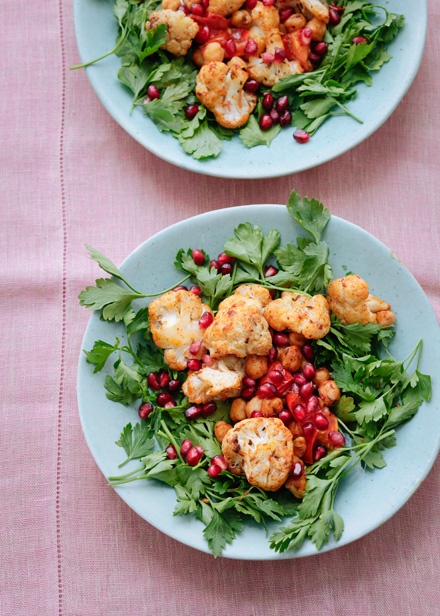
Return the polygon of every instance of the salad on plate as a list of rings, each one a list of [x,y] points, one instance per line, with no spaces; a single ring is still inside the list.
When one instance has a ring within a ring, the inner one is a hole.
[[[336,541],[342,537],[345,524],[334,503],[340,486],[355,468],[376,473],[386,466],[387,450],[397,444],[396,428],[411,419],[431,394],[431,378],[418,370],[423,343],[417,339],[406,358],[394,359],[389,350],[397,317],[387,299],[375,297],[367,281],[348,269],[344,277],[334,278],[324,233],[331,214],[320,202],[291,193],[286,210],[305,233],[292,243],[282,244],[280,232],[274,228],[265,234],[259,226],[246,221],[238,225],[219,255],[209,256],[209,246],[180,247],[175,256],[175,285],[152,295],[135,289],[111,260],[89,246],[90,255],[111,278],[101,278],[79,294],[80,304],[98,312],[103,320],[123,327],[124,335],[110,340],[96,340],[91,348],[84,349],[86,360],[95,373],[104,372],[107,399],[134,409],[132,418],[123,429],[116,444],[126,453],[118,474],[108,478],[114,487],[144,480],[163,482],[176,492],[174,515],[195,517],[203,523],[205,542],[214,556],[219,556],[248,523],[277,529],[268,533],[269,546],[278,553],[299,549],[305,541],[312,541],[318,550],[333,537]]]

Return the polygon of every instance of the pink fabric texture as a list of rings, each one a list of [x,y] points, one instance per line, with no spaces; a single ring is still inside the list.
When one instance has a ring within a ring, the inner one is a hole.
[[[147,237],[173,223],[208,210],[249,203],[285,203],[291,190],[321,199],[334,213],[363,227],[384,242],[415,275],[440,318],[440,117],[439,110],[440,38],[440,6],[436,0],[429,0],[429,30],[423,62],[413,85],[391,118],[371,138],[341,157],[313,170],[277,179],[253,181],[225,180],[198,175],[167,164],[141,147],[117,125],[100,104],[83,71],[69,72],[68,67],[78,62],[70,0],[22,4],[0,3],[0,21],[2,32],[0,118],[1,129],[0,300],[2,376],[0,448],[0,612],[6,616],[105,615],[194,616],[312,614],[375,616],[440,614],[440,540],[438,511],[440,507],[440,466],[438,461],[417,493],[391,520],[369,535],[345,547],[308,559],[267,562],[216,560],[172,540],[135,515],[106,483],[87,447],[79,421],[76,396],[76,371],[82,336],[90,314],[78,305],[77,293],[97,277],[97,266],[88,258],[84,245],[92,244],[118,264]]]

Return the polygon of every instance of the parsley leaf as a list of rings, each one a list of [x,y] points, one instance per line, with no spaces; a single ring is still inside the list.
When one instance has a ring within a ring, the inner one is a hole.
[[[132,459],[141,458],[147,455],[153,451],[156,442],[151,437],[149,430],[144,423],[138,423],[133,427],[131,423],[128,423],[123,429],[119,439],[115,444],[124,449],[128,458],[118,466],[122,467]]]

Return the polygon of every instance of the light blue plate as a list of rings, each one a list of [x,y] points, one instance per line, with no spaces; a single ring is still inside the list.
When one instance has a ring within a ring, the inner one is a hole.
[[[223,150],[217,159],[198,161],[185,154],[177,140],[167,133],[161,133],[138,107],[131,113],[131,94],[117,79],[116,75],[120,64],[119,58],[111,56],[86,69],[90,81],[103,105],[116,121],[135,139],[147,149],[159,157],[178,166],[195,172],[219,177],[247,179],[277,177],[311,168],[333,159],[359,144],[377,130],[393,112],[410,86],[419,68],[425,41],[427,17],[426,0],[422,0],[415,5],[411,0],[381,0],[380,4],[390,11],[406,15],[405,26],[388,49],[393,59],[374,75],[372,88],[359,83],[357,98],[349,104],[350,111],[363,120],[363,125],[348,117],[335,117],[325,123],[307,144],[298,144],[292,139],[293,129],[284,129],[268,148],[262,145],[248,150],[237,137],[223,144]],[[117,31],[117,24],[113,14],[113,0],[74,0],[75,29],[80,58],[85,62],[100,56],[114,47]]]
[[[358,539],[381,525],[402,507],[420,485],[432,467],[440,448],[440,393],[439,389],[440,361],[440,330],[434,313],[419,284],[390,250],[364,230],[337,217],[332,217],[324,237],[330,248],[330,260],[336,277],[344,275],[347,269],[359,274],[368,281],[372,293],[390,302],[397,316],[396,337],[390,350],[397,359],[405,358],[421,337],[424,342],[420,371],[432,375],[433,393],[431,403],[425,403],[411,421],[397,430],[398,446],[385,452],[387,467],[373,472],[365,472],[359,468],[352,472],[341,486],[336,499],[336,509],[345,520],[345,531],[339,543],[332,541],[321,550],[330,550]],[[221,251],[225,240],[233,236],[233,228],[246,221],[259,225],[266,234],[272,227],[281,230],[283,243],[294,242],[301,231],[297,224],[289,217],[285,205],[249,205],[205,213],[172,226],[149,239],[134,251],[123,263],[121,270],[133,286],[143,292],[159,292],[179,281],[179,273],[172,266],[178,248],[202,247],[213,257]],[[81,352],[78,374],[78,402],[83,430],[90,450],[105,477],[121,474],[118,466],[124,459],[124,451],[114,444],[127,422],[137,423],[137,408],[126,408],[107,399],[104,388],[105,370],[95,375]],[[203,524],[189,516],[172,516],[176,501],[173,489],[152,479],[119,486],[116,491],[133,510],[158,529],[183,543],[205,552],[209,552],[202,534]],[[224,553],[225,558],[264,560],[288,558],[317,554],[316,548],[310,543],[304,544],[300,551],[279,555],[270,550],[265,530],[252,523],[247,523],[245,530]],[[82,345],[83,349],[90,350],[95,340],[101,339],[113,344],[116,336],[124,340],[122,328],[100,320],[97,314],[93,314],[86,330]],[[123,468],[125,473],[138,466],[138,460]]]

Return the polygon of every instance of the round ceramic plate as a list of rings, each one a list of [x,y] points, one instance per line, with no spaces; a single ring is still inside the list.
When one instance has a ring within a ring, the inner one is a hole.
[[[324,238],[330,249],[330,259],[335,277],[342,276],[349,270],[357,273],[369,282],[372,293],[389,301],[397,314],[396,335],[391,347],[393,356],[403,360],[421,337],[424,345],[420,370],[433,376],[433,394],[430,403],[424,403],[412,420],[397,430],[397,446],[385,451],[387,466],[381,470],[366,472],[359,468],[346,478],[337,494],[336,509],[344,518],[345,528],[341,541],[328,543],[321,551],[327,551],[356,540],[385,522],[409,499],[429,472],[440,448],[440,391],[438,387],[440,332],[433,310],[418,283],[397,258],[379,241],[362,229],[337,217],[331,217]],[[274,228],[280,229],[283,244],[294,241],[302,231],[288,214],[285,206],[267,204],[235,207],[206,213],[173,225],[149,239],[135,250],[122,264],[121,270],[131,284],[141,291],[151,293],[173,286],[180,278],[173,266],[174,258],[179,248],[201,247],[213,256],[221,252],[224,242],[232,236],[234,228],[244,221],[259,225],[265,233]],[[124,451],[115,445],[124,426],[138,421],[137,408],[126,408],[107,399],[104,388],[106,370],[92,375],[92,367],[81,352],[78,376],[78,396],[81,421],[88,445],[100,469],[106,477],[121,474],[118,466],[124,459]],[[116,490],[129,506],[152,525],[173,538],[202,551],[210,552],[202,534],[203,524],[190,516],[172,516],[176,501],[173,489],[153,479],[119,486]],[[309,541],[298,551],[278,555],[269,548],[268,537],[264,529],[250,522],[223,555],[230,558],[263,560],[289,558],[317,554],[316,548]],[[103,321],[94,312],[85,333],[81,348],[89,350],[98,338],[113,344],[116,336],[123,338],[122,327]],[[138,461],[133,461],[123,471],[136,468]],[[412,462],[407,464],[409,449]],[[269,534],[277,527],[272,524]]]
[[[418,2],[416,10],[411,0],[381,0],[380,4],[389,11],[405,15],[405,25],[387,51],[394,57],[373,77],[373,87],[359,84],[357,98],[349,103],[350,111],[363,120],[362,124],[346,116],[332,118],[324,124],[307,144],[297,144],[292,138],[292,130],[283,130],[272,143],[270,148],[261,145],[248,150],[236,136],[229,142],[223,142],[223,150],[217,159],[198,161],[184,153],[177,140],[167,133],[161,133],[138,107],[131,113],[131,94],[118,80],[116,76],[120,63],[119,57],[111,56],[86,69],[90,81],[105,108],[128,133],[147,149],[159,157],[175,165],[196,172],[213,176],[246,179],[277,177],[311,168],[333,159],[359,144],[377,130],[393,112],[413,81],[419,67],[424,47],[427,17],[427,9],[425,0]],[[74,0],[74,14],[77,43],[81,60],[85,62],[100,56],[114,47],[117,33],[117,22],[113,15],[113,0]]]

